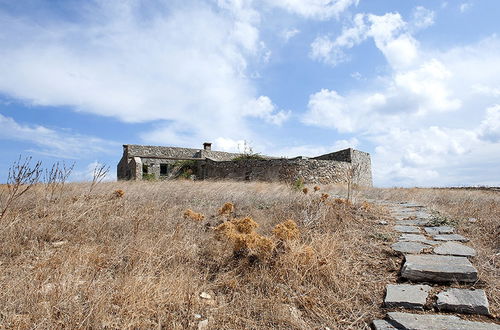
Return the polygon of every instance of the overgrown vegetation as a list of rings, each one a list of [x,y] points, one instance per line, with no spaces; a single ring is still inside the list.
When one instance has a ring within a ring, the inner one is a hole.
[[[173,166],[177,173],[176,177],[180,178],[189,179],[192,175],[196,175],[197,169],[197,162],[194,160],[179,160],[175,162]]]
[[[233,161],[250,160],[263,160],[265,159],[262,155],[258,153],[253,151],[253,147],[246,141],[244,141],[243,144],[238,146],[239,151],[239,155],[235,157],[232,159]]]
[[[368,213],[356,205],[338,204],[328,197],[322,199],[319,192],[306,195],[281,184],[183,181],[98,183],[88,195],[91,183],[66,184],[62,196],[50,203],[45,202],[45,187],[37,184],[19,198],[5,217],[10,225],[0,230],[0,327],[13,328],[37,327],[42,328],[143,328],[162,327],[170,329],[196,328],[200,320],[208,320],[210,327],[219,329],[262,328],[367,328],[367,321],[382,316],[379,307],[385,283],[393,277],[396,271],[386,259],[386,246],[370,240],[369,235],[377,229],[373,219],[377,213]]]
[[[396,281],[401,260],[389,248],[396,238],[389,226],[381,226],[377,223],[388,215],[383,208],[371,203],[344,199],[345,189],[333,186],[303,187],[298,191],[289,185],[254,182],[220,182],[178,180],[161,182],[108,182],[68,184],[49,201],[45,184],[35,184],[11,203],[4,217],[0,236],[0,328],[145,328],[196,329],[200,321],[208,321],[208,327],[216,329],[326,329],[367,329],[370,321],[386,314],[381,308],[385,285]],[[498,193],[466,192],[402,189],[373,189],[358,192],[369,197],[420,202],[435,208],[448,219],[457,220],[458,231],[471,239],[470,244],[480,252],[474,263],[479,268],[481,281],[475,285],[486,290],[493,314],[499,313],[499,278],[497,261],[500,211]],[[0,185],[1,205],[7,202],[9,187]],[[309,187],[307,195],[301,191]]]

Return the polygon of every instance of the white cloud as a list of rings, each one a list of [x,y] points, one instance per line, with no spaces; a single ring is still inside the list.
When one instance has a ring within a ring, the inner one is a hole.
[[[335,151],[344,149],[348,148],[352,148],[354,149],[359,145],[359,141],[356,137],[352,137],[354,138],[340,140],[336,141],[333,147],[334,152]]]
[[[269,123],[277,125],[281,125],[290,115],[290,111],[276,111],[276,106],[272,102],[267,96],[261,96],[256,99],[250,101],[244,105],[242,111],[245,115],[262,119]]]
[[[0,114],[0,139],[28,142],[40,147],[29,151],[40,154],[61,158],[77,159],[87,155],[99,153],[109,154],[112,150],[117,148],[120,144],[94,137],[82,135],[61,131],[57,131],[40,125],[32,126],[19,124],[13,119]]]
[[[300,33],[300,30],[299,30],[295,28],[291,28],[293,29],[288,29],[281,32],[281,37],[287,42],[292,38],[296,36],[296,35]]]
[[[388,61],[393,66],[404,67],[414,63],[418,55],[418,42],[413,38],[409,32],[408,24],[403,20],[399,13],[388,13],[381,16],[370,14],[359,14],[355,15],[351,27],[344,27],[341,34],[333,41],[327,36],[318,36],[311,45],[311,58],[328,64],[334,66],[347,60],[344,50],[349,49],[359,44],[369,38],[373,38],[377,48],[384,54]],[[421,14],[418,23],[422,28],[425,24],[429,25],[429,13]],[[418,11],[423,12],[424,8]]]
[[[485,117],[481,123],[479,130],[479,133],[482,138],[489,140],[493,142],[500,142],[500,104],[496,104],[486,109],[486,113]]]
[[[424,29],[434,24],[435,20],[435,12],[426,8],[421,6],[417,6],[413,11],[411,24],[417,29]]]
[[[359,0],[283,0],[262,0],[272,6],[284,9],[292,13],[309,18],[324,20],[332,18],[339,18],[339,15],[348,9],[350,6],[358,6]]]
[[[362,88],[349,90],[342,93],[334,90],[323,89],[310,95],[308,110],[303,117],[303,123],[333,129],[339,132],[355,134],[374,146],[373,162],[375,182],[380,185],[424,185],[499,184],[498,177],[491,168],[498,168],[500,164],[500,112],[498,87],[500,83],[500,41],[495,35],[474,44],[446,49],[426,49],[413,37],[417,30],[433,24],[434,14],[417,8],[410,23],[404,21],[398,13],[391,13],[380,16],[368,14],[359,17],[334,40],[321,36],[327,46],[319,59],[336,64],[336,58],[348,58],[344,52],[371,37],[388,63],[388,73],[366,82]]]
[[[266,61],[271,53],[260,39],[258,28],[260,17],[248,1],[219,2],[219,11],[209,5],[195,2],[187,4],[154,2],[155,12],[149,16],[138,9],[138,3],[114,0],[89,4],[79,10],[78,24],[61,19],[49,22],[41,18],[36,20],[11,16],[0,12],[0,91],[14,98],[21,99],[34,105],[71,107],[78,111],[117,118],[126,122],[156,122],[154,130],[143,134],[146,141],[157,143],[173,143],[183,141],[187,134],[197,141],[223,136],[237,138],[251,138],[252,134],[245,118],[249,116],[260,118],[270,123],[281,124],[287,117],[287,112],[263,104],[249,75],[249,65]],[[265,107],[257,111],[242,111],[243,107],[252,102]]]
[[[472,3],[468,2],[460,4],[459,9],[460,12],[463,13],[470,9],[472,7]]]

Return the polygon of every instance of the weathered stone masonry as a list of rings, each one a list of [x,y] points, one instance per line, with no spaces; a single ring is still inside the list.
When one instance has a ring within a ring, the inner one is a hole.
[[[205,143],[203,149],[130,145],[124,145],[124,153],[117,170],[119,180],[140,180],[146,175],[159,179],[165,179],[172,178],[177,164],[183,161],[189,161],[195,164],[195,169],[194,173],[197,179],[224,179],[293,182],[299,179],[303,179],[305,183],[324,184],[333,183],[345,184],[350,177],[355,184],[366,186],[372,186],[371,163],[370,154],[349,148],[336,152],[312,158],[298,157],[289,159],[285,158],[244,159],[234,160],[239,154],[216,151],[212,151],[209,143]]]

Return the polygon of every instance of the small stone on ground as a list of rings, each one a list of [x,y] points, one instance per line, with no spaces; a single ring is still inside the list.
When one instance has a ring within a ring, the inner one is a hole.
[[[489,304],[484,290],[470,290],[464,289],[452,288],[437,294],[438,299],[436,305],[439,310],[471,314],[489,315]]]
[[[410,309],[422,309],[426,302],[431,287],[427,285],[421,285],[399,284],[395,285],[389,284],[386,289],[386,296],[384,302],[384,306],[388,308],[395,308],[400,307]]]
[[[405,255],[405,261],[401,271],[401,276],[406,279],[417,281],[444,282],[451,282],[455,281],[464,282],[475,282],[477,279],[477,271],[466,257],[447,256],[437,255]]]
[[[472,257],[476,256],[476,251],[472,248],[459,243],[453,242],[446,242],[434,248],[434,253],[441,255],[448,255],[461,256]]]

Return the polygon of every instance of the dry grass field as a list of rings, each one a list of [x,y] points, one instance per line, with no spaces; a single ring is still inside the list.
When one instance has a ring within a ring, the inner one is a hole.
[[[317,192],[312,185],[307,194],[288,185],[252,182],[195,182],[179,180],[166,182],[123,182],[98,184],[91,191],[90,184],[67,184],[54,193],[40,183],[13,203],[0,221],[0,328],[140,328],[195,329],[207,319],[209,329],[367,329],[370,321],[385,315],[381,307],[386,283],[395,282],[401,259],[390,251],[390,243],[396,238],[389,227],[377,225],[388,213],[382,208],[360,200],[351,204],[324,194],[345,193],[334,187],[322,187]],[[494,313],[498,313],[500,305],[498,259],[500,206],[498,193],[401,189],[373,189],[357,193],[374,198],[414,200],[436,208],[459,222],[459,230],[472,239],[471,244],[480,251],[478,266]],[[6,188],[2,187],[1,203],[6,201]],[[468,223],[468,217],[478,218],[477,223]]]

